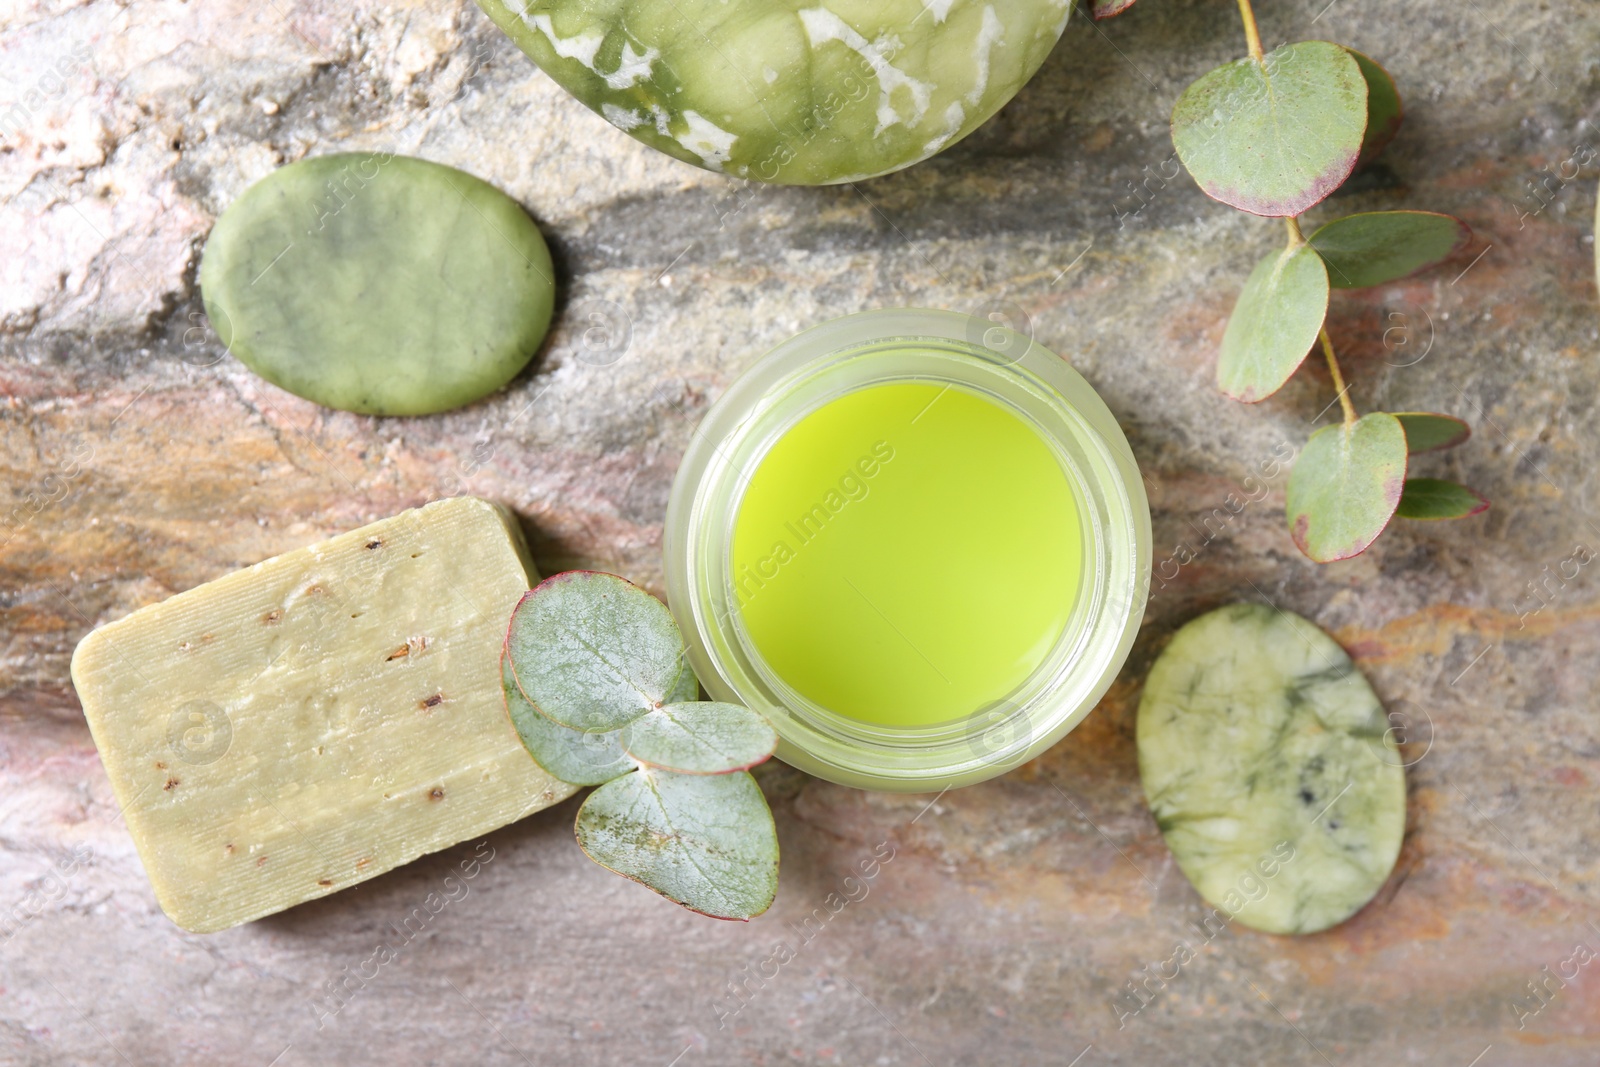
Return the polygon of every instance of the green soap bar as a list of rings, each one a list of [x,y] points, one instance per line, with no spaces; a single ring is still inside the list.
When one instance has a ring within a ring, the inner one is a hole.
[[[1067,24],[1073,0],[606,0],[477,0],[492,20],[555,81],[604,118],[644,143],[689,163],[751,180],[799,184],[838,183],[887,173],[925,159],[967,135],[1014,96],[1044,61]]]
[[[342,889],[555,804],[574,791],[531,761],[506,715],[496,660],[511,609],[527,588],[532,569],[516,519],[485,500],[461,497],[434,502],[223,576],[102,626],[83,638],[72,657],[71,676],[121,811],[161,906],[179,927],[199,933],[221,930]]]
[[[497,390],[524,368],[546,334],[553,306],[554,272],[547,247],[535,224],[515,201],[489,184],[451,167],[386,153],[318,156],[283,167],[254,184],[219,217],[206,244],[199,275],[206,310],[222,342],[251,370],[290,392],[329,407],[372,415],[419,415],[457,408]]]
[[[1401,755],[1373,690],[1341,647],[1315,625],[1297,615],[1254,604],[1236,604],[1205,614],[1182,627],[1151,669],[1138,712],[1137,737],[1140,771],[1147,800],[1178,865],[1203,898],[1244,925],[1272,933],[1308,933],[1326,929],[1350,917],[1373,897],[1394,867],[1404,833],[1406,792]]]

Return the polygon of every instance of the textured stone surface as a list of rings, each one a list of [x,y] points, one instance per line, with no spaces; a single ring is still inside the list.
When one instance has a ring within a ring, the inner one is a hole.
[[[996,119],[938,158],[881,181],[822,190],[747,187],[651,153],[560,94],[467,3],[20,2],[0,10],[0,201],[0,482],[6,494],[0,568],[0,1062],[217,1064],[556,1063],[1032,1063],[1127,1064],[1460,1065],[1591,1065],[1600,1046],[1600,969],[1575,963],[1577,944],[1600,950],[1600,749],[1592,682],[1600,651],[1594,359],[1600,316],[1592,274],[1593,123],[1600,98],[1600,13],[1583,0],[1510,7],[1448,0],[1263,0],[1266,40],[1333,37],[1386,62],[1407,98],[1407,123],[1378,168],[1316,215],[1409,206],[1461,214],[1480,237],[1453,265],[1376,291],[1335,294],[1332,323],[1360,409],[1441,410],[1473,422],[1473,440],[1416,466],[1481,488],[1496,506],[1463,523],[1401,524],[1355,561],[1318,568],[1289,544],[1273,459],[1300,445],[1333,393],[1316,366],[1253,408],[1215,394],[1213,355],[1230,301],[1282,227],[1214,205],[1175,172],[1165,115],[1186,82],[1243,48],[1231,4],[1149,0],[1098,28],[1075,19],[1043,70]],[[578,564],[617,570],[659,589],[659,526],[671,477],[697,417],[740,369],[800,326],[874,305],[920,304],[980,311],[996,300],[1022,308],[1041,342],[1071,358],[1119,415],[1150,482],[1160,579],[1135,656],[1100,708],[1052,752],[1001,780],[934,799],[869,795],[765,769],[785,862],[775,908],[749,926],[699,919],[589,863],[571,842],[572,803],[281,916],[209,938],[183,935],[159,914],[66,679],[71,647],[94,624],[257,560],[438,496],[467,490],[517,508],[544,573]],[[563,288],[546,351],[505,393],[437,418],[381,420],[320,410],[259,381],[207,338],[191,276],[206,227],[251,180],[310,151],[382,149],[464,166],[517,196],[550,236]],[[1348,924],[1302,940],[1224,929],[1175,974],[1167,960],[1206,909],[1174,868],[1140,794],[1132,735],[1140,678],[1178,624],[1237,598],[1271,600],[1330,629],[1412,730],[1407,838],[1390,884]],[[430,916],[427,896],[474,859],[470,893]],[[319,1028],[318,1002],[335,979],[359,990]],[[89,57],[63,84],[44,71],[78,49]],[[389,963],[367,964],[385,936],[402,945]]]

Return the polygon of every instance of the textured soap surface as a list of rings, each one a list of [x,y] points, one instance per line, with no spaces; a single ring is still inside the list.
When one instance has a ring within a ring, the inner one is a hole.
[[[671,0],[477,0],[482,8],[550,77],[617,127],[658,150],[703,167],[758,181],[807,184],[843,182],[893,171],[919,161],[960,140],[1012,98],[1044,61],[1066,25],[1074,0]]]
[[[1406,792],[1402,759],[1386,716],[1370,686],[1340,646],[1307,619],[1260,605],[1239,603],[1194,619],[1179,631],[1151,669],[1138,712],[1137,737],[1141,775],[1148,802],[1178,865],[1204,899],[1245,925],[1275,933],[1309,933],[1340,923],[1372,898],[1394,867],[1404,833]]]
[[[336,891],[436,850],[486,832],[569,796],[574,788],[547,776],[527,754],[505,712],[498,656],[508,618],[533,573],[519,531],[503,509],[472,497],[440,501],[233,573],[99,628],[82,640],[73,658],[72,676],[119,804],[162,907],[178,925],[198,933],[219,930]]]
[[[218,219],[206,243],[199,278],[206,311],[219,337],[248,368],[287,391],[329,407],[375,415],[415,415],[447,410],[471,402],[503,386],[530,360],[545,335],[553,309],[554,273],[547,247],[536,225],[516,202],[494,187],[462,171],[427,161],[383,153],[346,153],[310,158],[280,168],[248,188]]]

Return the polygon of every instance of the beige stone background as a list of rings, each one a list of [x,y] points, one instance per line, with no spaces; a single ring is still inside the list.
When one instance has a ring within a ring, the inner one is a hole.
[[[1412,281],[1335,297],[1331,323],[1361,408],[1442,410],[1470,420],[1473,440],[1418,467],[1472,483],[1495,502],[1488,514],[1453,524],[1401,524],[1360,559],[1318,568],[1293,550],[1282,522],[1283,479],[1227,523],[1214,514],[1281,445],[1299,446],[1334,394],[1317,365],[1256,408],[1226,402],[1212,388],[1213,352],[1243,277],[1282,229],[1210,202],[1173,170],[1165,117],[1184,84],[1243,49],[1234,5],[1223,0],[1149,0],[1101,27],[1076,18],[1045,68],[1003,113],[951,152],[905,173],[843,189],[749,188],[652,154],[563,96],[467,2],[5,0],[0,6],[0,270],[0,905],[14,920],[0,944],[0,1062],[8,1064],[1065,1064],[1503,1067],[1600,1063],[1600,961],[1553,979],[1580,943],[1600,951],[1600,740],[1593,693],[1600,643],[1596,567],[1562,563],[1600,548],[1594,468],[1597,307],[1593,270],[1600,12],[1591,0],[1260,0],[1267,43],[1331,37],[1390,65],[1409,110],[1387,159],[1315,213],[1409,206],[1458,213],[1478,234],[1461,260]],[[762,772],[783,844],[782,890],[771,913],[747,925],[699,919],[586,861],[570,840],[575,801],[493,834],[473,887],[320,1026],[316,1002],[475,850],[470,843],[283,915],[211,937],[182,934],[157,910],[69,685],[68,655],[91,626],[241,566],[438,496],[470,491],[517,508],[543,569],[601,566],[660,588],[659,544],[666,493],[695,421],[744,366],[799,327],[885,304],[977,309],[1006,301],[1104,394],[1148,474],[1159,560],[1184,544],[1196,557],[1156,594],[1131,661],[1101,707],[1058,747],[1014,774],[939,799],[862,794],[771,765]],[[379,420],[323,410],[262,383],[221,351],[200,313],[193,275],[210,222],[249,182],[306,153],[363,148],[413,153],[468,169],[512,192],[544,226],[562,271],[561,312],[544,353],[505,393],[443,417]],[[1142,676],[1176,625],[1233,599],[1269,600],[1307,615],[1337,635],[1412,730],[1408,836],[1396,873],[1371,906],[1332,932],[1291,940],[1233,928],[1200,945],[1200,901],[1175,869],[1141,798],[1131,729]],[[867,892],[805,941],[794,929],[875,847],[895,850]],[[781,939],[797,950],[722,1027],[727,985],[761,971]],[[1169,982],[1151,978],[1183,938],[1200,950]],[[1115,998],[1148,977],[1148,1006],[1118,1022]],[[46,68],[81,51],[80,70],[58,80]]]

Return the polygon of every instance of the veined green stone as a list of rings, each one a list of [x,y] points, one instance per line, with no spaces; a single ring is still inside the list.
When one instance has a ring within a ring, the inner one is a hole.
[[[460,407],[501,387],[525,366],[546,334],[553,306],[554,272],[546,244],[534,223],[516,202],[492,186],[455,168],[386,153],[320,156],[284,166],[251,186],[218,219],[206,243],[199,276],[205,308],[221,340],[254,373],[298,396],[334,408],[372,415],[419,415]]]
[[[1343,649],[1318,627],[1297,615],[1254,604],[1236,604],[1202,615],[1179,630],[1149,673],[1138,713],[1137,738],[1141,775],[1148,802],[1179,867],[1206,901],[1241,924],[1272,933],[1308,933],[1326,929],[1350,917],[1373,897],[1393,869],[1404,833],[1406,792],[1402,760],[1381,704]]]
[[[1062,33],[1075,0],[530,0],[477,0],[493,21],[554,80],[620,129],[679,160],[753,180],[794,184],[838,183],[888,173],[929,157],[972,131],[1008,101],[1036,71]]]

